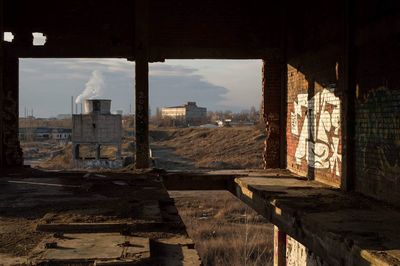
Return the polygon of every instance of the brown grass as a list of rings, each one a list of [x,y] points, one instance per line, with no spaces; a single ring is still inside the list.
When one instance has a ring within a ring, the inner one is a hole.
[[[203,168],[226,169],[237,169],[252,168],[254,169],[262,167],[262,153],[264,145],[263,142],[265,138],[261,131],[255,127],[247,127],[217,128],[216,129],[196,128],[174,129],[176,128],[160,129],[151,132],[155,145],[172,148],[174,149],[176,154],[196,163],[196,167]]]
[[[273,240],[272,225],[267,223],[262,217],[258,215],[251,209],[227,192],[223,191],[212,191],[208,192],[170,192],[171,196],[175,198],[176,205],[191,237],[195,242],[196,248],[200,255],[204,265],[230,265],[234,266],[249,265],[272,265],[272,260]]]
[[[62,153],[58,155],[38,163],[35,167],[52,170],[59,170],[63,169],[64,170],[73,168],[72,155],[72,144],[68,144],[64,146]],[[103,145],[101,148],[101,156],[106,157],[111,159],[115,158],[115,155],[118,148],[114,145]],[[86,158],[95,158],[95,145],[82,145],[80,148],[80,156]],[[128,145],[128,142],[124,142],[122,146],[122,150],[127,149]],[[127,154],[122,154],[125,155]]]
[[[43,161],[36,165],[36,167],[44,169],[54,170],[69,169],[73,167],[72,160],[72,145],[70,144],[66,144],[61,154],[57,155],[53,157]]]

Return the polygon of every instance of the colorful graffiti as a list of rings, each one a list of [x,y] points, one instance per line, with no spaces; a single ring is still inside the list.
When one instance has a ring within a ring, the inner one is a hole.
[[[308,99],[308,94],[298,94],[294,105],[294,109],[291,113],[291,133],[299,138],[295,153],[296,164],[300,165],[304,159],[310,167],[320,169],[328,169],[340,177],[340,166],[342,159],[339,146],[340,144],[340,101],[339,97],[335,96],[331,89],[325,89],[317,93],[310,99]]]

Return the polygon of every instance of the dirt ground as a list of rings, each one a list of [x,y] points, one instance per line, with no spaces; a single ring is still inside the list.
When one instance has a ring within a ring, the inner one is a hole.
[[[244,127],[216,128],[211,129],[207,128],[163,128],[153,129],[150,133],[152,140],[152,146],[154,150],[162,148],[167,148],[172,150],[174,155],[180,156],[182,159],[193,163],[194,168],[219,169],[258,169],[262,168],[262,153],[264,145],[265,135],[257,128],[253,126],[248,126]],[[174,168],[174,165],[169,166]]]

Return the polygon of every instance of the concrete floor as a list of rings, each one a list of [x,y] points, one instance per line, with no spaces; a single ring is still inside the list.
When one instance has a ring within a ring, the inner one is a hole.
[[[110,265],[124,261],[125,265],[135,265],[139,262],[143,265],[199,265],[200,261],[193,243],[186,233],[185,227],[177,213],[174,203],[163,186],[159,173],[127,174],[100,173],[100,174],[48,172],[26,169],[24,170],[11,171],[0,179],[0,251],[0,261],[5,265],[28,263],[70,263],[67,265],[90,265],[95,262],[99,265],[106,262]]]

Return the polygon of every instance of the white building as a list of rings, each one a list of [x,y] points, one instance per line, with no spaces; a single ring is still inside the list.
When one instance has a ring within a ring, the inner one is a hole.
[[[186,104],[181,106],[177,106],[162,108],[161,111],[161,115],[163,119],[169,118],[170,119],[178,120],[188,124],[194,124],[201,123],[205,121],[207,116],[207,109],[203,107],[198,107],[195,102],[189,102]]]

